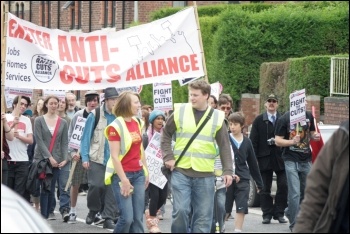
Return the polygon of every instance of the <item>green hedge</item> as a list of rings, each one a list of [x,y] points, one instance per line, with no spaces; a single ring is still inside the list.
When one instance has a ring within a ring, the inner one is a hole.
[[[292,58],[316,55],[331,55],[343,53],[349,54],[349,2],[307,2],[305,3],[271,4],[229,4],[198,7],[198,11],[208,75],[210,83],[220,81],[224,88],[223,92],[230,93],[235,101],[239,100],[242,93],[259,93],[259,66],[265,62],[280,62]],[[179,87],[178,82],[173,80],[173,94],[174,102],[187,102],[187,86]],[[152,20],[165,17],[176,12],[182,8],[168,8],[154,12]],[[152,93],[146,90],[152,90],[152,85],[145,85],[144,90],[141,94],[144,103],[153,103]],[[326,91],[319,91],[316,95],[320,95]],[[302,73],[300,79],[305,80]]]

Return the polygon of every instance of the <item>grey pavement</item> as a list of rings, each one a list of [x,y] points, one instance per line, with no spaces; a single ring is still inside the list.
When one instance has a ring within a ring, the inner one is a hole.
[[[77,224],[72,224],[64,223],[61,216],[58,211],[59,204],[57,204],[55,213],[56,213],[57,220],[51,220],[47,221],[56,233],[111,233],[111,231],[104,229],[100,226],[89,225],[85,224],[85,219],[88,212],[86,205],[86,196],[78,196],[78,202],[77,209],[78,213]],[[245,216],[245,219],[243,227],[243,232],[250,233],[290,233],[290,231],[287,224],[281,224],[274,220],[271,220],[271,224],[265,225],[261,223],[262,219],[260,207],[256,207],[254,208],[249,208],[249,214]],[[163,233],[170,233],[171,229],[171,218],[172,206],[168,199],[165,208],[164,220],[159,221],[159,227]],[[234,219],[229,219],[226,223],[226,233],[232,233],[234,230]],[[145,224],[145,232],[148,233],[148,231]],[[235,216],[235,211],[232,212],[233,216]]]

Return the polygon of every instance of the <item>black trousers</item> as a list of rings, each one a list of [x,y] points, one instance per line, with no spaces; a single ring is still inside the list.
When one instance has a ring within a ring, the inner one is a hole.
[[[263,213],[263,218],[270,218],[268,219],[282,217],[284,216],[284,210],[287,206],[288,187],[287,182],[285,170],[275,171],[276,176],[277,188],[275,199],[271,196],[271,190],[273,178],[273,170],[266,171],[260,171],[264,186],[264,189],[260,193],[260,203],[261,209]]]
[[[8,161],[8,187],[9,187],[15,191],[21,196],[25,198],[27,201],[28,197],[28,193],[26,193],[26,184],[29,171],[29,162],[27,161],[17,161],[19,162],[13,161]]]
[[[168,184],[167,182],[163,189],[161,189],[155,185],[149,183],[149,198],[150,198],[149,202],[149,206],[150,216],[156,216],[158,209],[160,209],[163,204],[165,204],[167,198],[168,192]]]

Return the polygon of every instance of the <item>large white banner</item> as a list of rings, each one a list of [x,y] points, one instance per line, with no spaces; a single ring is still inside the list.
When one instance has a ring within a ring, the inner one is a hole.
[[[194,77],[200,77],[204,75],[201,51],[194,9],[192,6],[171,16],[146,24],[115,32],[109,32],[100,30],[89,33],[69,32],[41,27],[18,18],[9,13],[6,42],[5,83],[6,87],[22,87],[40,89],[80,90],[101,89],[112,86],[117,88],[135,86],[157,82],[168,82],[172,80],[184,79]]]
[[[293,125],[297,123],[304,122],[305,122],[306,118],[306,107],[305,102],[306,100],[305,89],[303,89],[298,91],[297,91],[290,94],[290,125]]]
[[[162,135],[157,132],[155,132],[146,149],[145,150],[145,154],[147,162],[147,165],[149,173],[149,179],[150,183],[151,183],[162,189],[163,189],[167,181],[166,177],[162,174],[161,169],[162,164],[163,166],[163,159],[160,147],[160,140],[161,136]]]

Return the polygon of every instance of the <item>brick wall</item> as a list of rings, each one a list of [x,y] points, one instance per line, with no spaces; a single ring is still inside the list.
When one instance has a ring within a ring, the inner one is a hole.
[[[325,110],[324,123],[327,124],[339,124],[344,121],[348,119],[349,119],[349,97],[326,97],[324,100],[324,106]]]
[[[316,107],[315,108],[315,114],[317,122],[321,121],[320,120],[320,100],[321,100],[319,95],[311,95],[306,97],[307,105],[306,104],[307,111],[312,111],[312,106]]]
[[[245,125],[247,126],[251,125],[254,120],[256,117],[256,116],[260,114],[260,94],[254,94],[244,93],[246,94],[242,94],[241,98],[240,107],[240,111],[242,111],[245,117]]]

